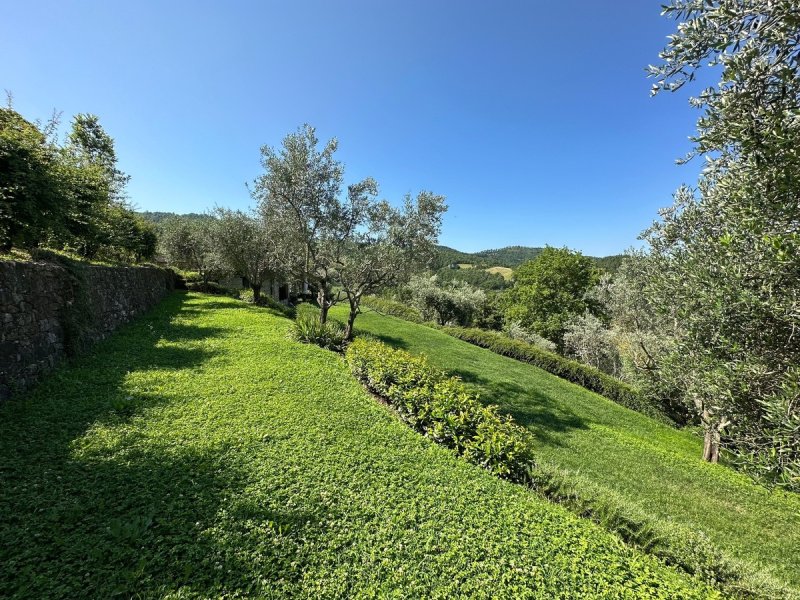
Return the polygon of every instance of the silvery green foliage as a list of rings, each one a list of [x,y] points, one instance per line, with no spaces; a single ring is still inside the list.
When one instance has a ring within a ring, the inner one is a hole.
[[[436,276],[419,275],[411,278],[409,286],[412,298],[412,305],[419,310],[424,320],[436,322],[441,325],[453,324],[465,326],[469,326],[482,305],[486,302],[486,294],[481,290],[477,289],[462,281],[439,282]]]
[[[325,321],[328,309],[335,301],[332,291],[331,254],[346,236],[346,230],[354,213],[361,207],[351,201],[361,199],[349,197],[350,203],[342,203],[339,199],[343,178],[343,165],[334,158],[339,144],[335,138],[321,146],[313,127],[305,125],[284,138],[279,149],[263,145],[261,161],[264,173],[256,179],[251,192],[259,207],[259,211],[265,219],[278,224],[284,235],[284,243],[293,249],[284,267],[299,280],[310,283],[319,289],[318,300],[322,308],[320,320]],[[367,182],[361,185],[365,190],[375,183]]]
[[[268,279],[283,276],[283,266],[286,262],[285,253],[291,251],[291,245],[284,243],[282,229],[278,224],[261,215],[223,208],[219,208],[214,212],[218,223],[214,229],[214,243],[220,260],[227,272],[247,279],[257,302],[262,285]]]
[[[510,322],[506,329],[506,334],[512,339],[519,340],[534,345],[543,350],[551,352],[556,352],[557,348],[556,344],[539,335],[524,328],[520,321],[516,320]]]
[[[696,188],[683,187],[676,192],[673,205],[661,212],[661,219],[642,235],[649,245],[649,253],[642,265],[648,276],[641,279],[643,301],[656,312],[653,321],[671,341],[651,364],[652,372],[675,388],[702,420],[712,447],[721,439],[744,457],[763,453],[752,432],[760,430],[766,439],[780,424],[770,416],[779,404],[796,415],[797,401],[785,402],[793,367],[800,363],[800,141],[800,5],[794,0],[674,0],[664,12],[683,21],[661,56],[663,63],[650,71],[658,79],[653,91],[680,89],[706,63],[721,68],[720,82],[691,101],[704,112],[699,121],[693,155],[703,155],[707,165]],[[774,461],[787,473],[789,463]]]
[[[402,208],[393,207],[386,201],[376,201],[377,188],[351,186],[348,196],[357,198],[361,208],[355,212],[350,220],[351,228],[337,247],[331,263],[333,278],[341,288],[350,308],[346,331],[348,339],[352,336],[352,327],[358,313],[363,296],[375,293],[387,288],[393,288],[406,283],[412,274],[425,268],[434,255],[441,226],[442,215],[446,209],[443,197],[427,192],[421,192],[414,201],[410,195],[406,196]]]
[[[217,236],[216,229],[218,223],[215,218],[208,216],[200,218],[191,218],[183,216],[174,216],[161,223],[159,230],[159,251],[167,257],[169,263],[183,269],[197,271],[200,275],[203,283],[207,283],[217,275],[226,270],[220,256],[215,241]]]
[[[617,350],[614,332],[608,328],[602,320],[588,312],[583,315],[573,317],[567,322],[564,335],[564,346],[567,355],[573,357],[582,362],[614,376],[619,376],[621,372],[621,358]]]

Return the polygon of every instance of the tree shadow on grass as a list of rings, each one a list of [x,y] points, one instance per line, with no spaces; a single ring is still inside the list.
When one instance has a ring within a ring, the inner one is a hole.
[[[155,308],[97,345],[92,352],[63,366],[29,392],[0,406],[0,597],[30,597],[41,598],[161,596],[185,588],[203,596],[246,595],[260,591],[253,587],[273,578],[289,585],[299,574],[284,566],[281,573],[270,573],[270,565],[297,564],[298,545],[260,542],[265,572],[258,577],[252,576],[253,565],[241,552],[242,542],[252,531],[218,528],[220,512],[227,515],[222,522],[239,523],[232,497],[237,497],[247,484],[248,453],[223,442],[205,444],[202,449],[178,439],[154,440],[144,424],[148,411],[185,399],[169,390],[131,385],[128,377],[142,371],[199,369],[216,352],[193,344],[219,334],[221,330],[172,321],[187,310],[184,294],[173,294]],[[269,510],[258,506],[248,508],[247,522],[281,532],[313,519],[314,515]],[[190,310],[214,310],[206,304]],[[87,436],[88,430],[104,428]]]
[[[522,386],[513,382],[492,380],[468,369],[457,369],[450,372],[478,390],[484,403],[497,405],[503,413],[511,415],[517,423],[531,430],[540,441],[550,446],[563,446],[562,433],[577,429],[588,429],[589,422],[539,390]]]
[[[392,347],[398,349],[408,349],[409,345],[405,340],[399,337],[383,333],[370,333],[371,336]]]

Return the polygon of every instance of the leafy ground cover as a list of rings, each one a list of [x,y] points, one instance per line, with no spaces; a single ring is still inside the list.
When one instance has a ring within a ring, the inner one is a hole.
[[[478,388],[484,402],[496,404],[533,432],[537,440],[537,456],[552,465],[571,471],[572,484],[590,494],[603,487],[648,515],[706,533],[716,545],[733,556],[798,588],[800,583],[800,497],[776,490],[771,491],[752,483],[748,478],[722,465],[701,462],[701,440],[690,432],[673,429],[529,365],[459,340],[435,329],[367,311],[357,322],[357,327],[396,347],[427,355],[432,363]],[[331,314],[339,316],[338,307]]]
[[[0,598],[133,597],[266,597],[631,597],[686,598],[714,596],[706,587],[623,545],[616,537],[519,487],[501,480],[412,431],[371,398],[351,375],[341,357],[320,348],[288,340],[289,321],[277,313],[228,298],[176,293],[153,310],[97,346],[94,352],[58,370],[34,390],[0,407]]]

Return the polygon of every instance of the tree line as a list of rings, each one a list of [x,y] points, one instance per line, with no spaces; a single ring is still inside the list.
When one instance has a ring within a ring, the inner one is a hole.
[[[8,108],[0,108],[0,251],[7,252],[14,248],[29,250],[43,247],[70,251],[84,258],[136,262],[152,258],[156,244],[156,232],[152,225],[134,213],[127,202],[126,187],[130,177],[118,170],[114,141],[103,129],[97,116],[89,114],[74,115],[64,141],[58,138],[59,119],[55,117],[45,123],[35,123],[27,120],[9,104]]]

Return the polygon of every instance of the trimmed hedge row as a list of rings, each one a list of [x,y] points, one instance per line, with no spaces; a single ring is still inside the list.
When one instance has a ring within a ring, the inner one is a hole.
[[[621,405],[646,415],[668,425],[675,426],[674,421],[657,406],[650,402],[634,388],[615,378],[595,368],[542,349],[523,341],[511,339],[501,333],[472,328],[454,327],[449,326],[438,328],[448,334],[459,339],[490,350],[496,353],[532,364],[550,373],[602,395]]]
[[[532,435],[528,430],[514,423],[512,417],[500,415],[495,406],[484,406],[473,393],[457,378],[449,377],[429,365],[426,358],[414,356],[404,351],[393,349],[379,341],[358,338],[349,345],[345,356],[352,373],[372,391],[387,401],[407,423],[427,437],[454,450],[469,461],[503,478],[520,483],[529,483],[535,465]]]

